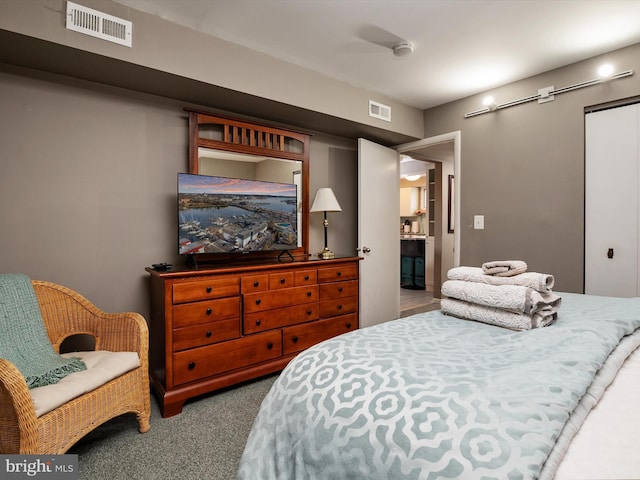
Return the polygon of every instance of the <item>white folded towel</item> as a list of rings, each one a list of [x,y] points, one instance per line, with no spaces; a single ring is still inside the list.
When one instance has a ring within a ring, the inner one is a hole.
[[[484,306],[493,307],[521,313],[532,314],[545,310],[557,312],[561,303],[561,297],[553,293],[541,293],[529,287],[514,285],[494,285],[456,280],[447,280],[442,284],[441,293],[445,296]]]
[[[483,273],[500,277],[508,277],[520,274],[526,272],[528,267],[524,261],[516,260],[509,260],[505,261],[492,261],[483,263],[482,267]]]
[[[557,318],[557,312],[549,310],[542,310],[533,314],[518,313],[498,308],[485,306],[450,298],[443,298],[441,301],[441,311],[446,314],[464,319],[476,321],[514,330],[519,331],[529,330],[533,328],[539,328],[548,326],[555,322]]]
[[[485,275],[481,267],[475,267],[462,266],[456,267],[449,270],[447,275],[449,280],[459,280],[494,285],[518,285],[532,288],[539,292],[551,292],[555,281],[553,275],[531,272],[527,272],[509,277],[501,277],[493,275]]]

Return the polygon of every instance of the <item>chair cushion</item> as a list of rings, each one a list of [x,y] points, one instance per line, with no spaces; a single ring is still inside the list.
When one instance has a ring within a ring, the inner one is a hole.
[[[55,384],[30,389],[37,417],[49,412],[54,409],[85,393],[89,392],[117,377],[140,366],[140,361],[137,352],[84,351],[62,354],[64,358],[78,357],[84,361],[87,366],[86,370],[73,373],[67,376]]]

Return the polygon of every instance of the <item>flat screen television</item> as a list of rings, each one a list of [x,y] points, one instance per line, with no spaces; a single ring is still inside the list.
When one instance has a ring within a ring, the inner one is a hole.
[[[297,218],[297,185],[292,184],[214,176],[178,173],[178,203],[179,255],[225,254],[292,250],[298,247]]]

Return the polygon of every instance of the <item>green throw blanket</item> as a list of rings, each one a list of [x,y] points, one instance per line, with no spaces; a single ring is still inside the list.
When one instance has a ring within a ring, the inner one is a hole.
[[[57,354],[54,350],[49,339],[44,325],[36,295],[29,277],[19,274],[0,274],[0,357],[8,360],[14,364],[25,378],[29,389],[56,383],[69,374],[86,369],[84,362],[77,358],[66,359]]]

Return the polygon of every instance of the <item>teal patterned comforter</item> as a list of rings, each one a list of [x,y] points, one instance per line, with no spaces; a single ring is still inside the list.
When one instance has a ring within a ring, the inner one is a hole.
[[[596,377],[598,371],[623,339],[640,340],[640,298],[619,299],[562,293],[563,302],[557,321],[553,326],[519,332],[447,316],[438,311],[420,314],[345,334],[312,347],[296,357],[281,374],[263,403],[250,435],[239,467],[239,480],[268,479],[522,479],[539,478],[545,464],[574,409]]]

